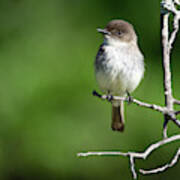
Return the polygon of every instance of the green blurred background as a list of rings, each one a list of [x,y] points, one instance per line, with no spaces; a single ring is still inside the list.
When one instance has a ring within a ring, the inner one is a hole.
[[[146,68],[145,77],[138,89],[134,92],[133,96],[146,101],[160,104],[164,104],[160,41],[160,12],[159,1],[153,0],[149,1],[139,0],[135,1],[129,0],[44,0],[0,0],[0,120],[0,180],[20,180],[41,179],[45,180],[66,179],[90,180],[95,179],[114,179],[128,180],[132,178],[129,167],[127,158],[119,157],[100,157],[78,158],[76,154],[82,151],[102,150],[143,151],[150,143],[161,139],[163,119],[162,115],[148,109],[140,108],[135,105],[126,105],[126,128],[124,133],[113,132],[110,128],[111,114],[111,105],[92,96],[92,90],[98,89],[94,75],[93,62],[99,46],[103,40],[101,35],[96,32],[96,28],[105,26],[108,21],[119,18],[129,21],[134,25],[139,37],[139,44],[145,56]],[[161,148],[145,161],[137,161],[137,168],[152,168],[170,161],[180,143],[176,142]],[[173,50],[173,59],[172,63],[173,75],[173,86],[175,95],[180,98],[180,60],[180,35]],[[163,173],[150,176],[140,176],[141,180],[179,179],[180,173],[179,164]],[[180,133],[178,129],[170,122],[169,127],[169,135]]]

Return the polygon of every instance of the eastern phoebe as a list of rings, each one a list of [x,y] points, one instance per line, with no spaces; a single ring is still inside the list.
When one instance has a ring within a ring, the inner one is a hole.
[[[138,46],[137,41],[137,36],[133,27],[130,23],[122,20],[111,20],[104,29],[97,29],[98,32],[102,33],[104,37],[104,41],[101,45],[98,51],[95,62],[95,71],[97,82],[101,90],[105,93],[109,95],[115,95],[123,97],[127,96],[127,94],[133,92],[136,88],[140,82],[144,74],[144,58]],[[112,130],[119,131],[124,131],[124,106],[123,101],[116,101],[112,100]]]

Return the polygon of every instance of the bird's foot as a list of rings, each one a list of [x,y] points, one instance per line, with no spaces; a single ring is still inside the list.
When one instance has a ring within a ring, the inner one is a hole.
[[[108,94],[106,98],[109,102],[112,102],[113,98],[113,96],[109,94]]]
[[[131,93],[127,92],[127,100],[128,104],[131,104],[133,101],[133,97],[129,94]]]

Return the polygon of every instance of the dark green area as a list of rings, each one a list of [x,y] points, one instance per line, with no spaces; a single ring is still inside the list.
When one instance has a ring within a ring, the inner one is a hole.
[[[163,91],[160,40],[160,11],[159,2],[155,0],[147,1],[141,0],[135,1],[111,0],[39,0],[0,0],[0,122],[0,180],[24,180],[41,179],[45,180],[64,179],[90,180],[95,179],[130,180],[131,176],[127,158],[119,157],[99,157],[77,158],[76,153],[83,151],[100,150],[143,151],[150,143],[161,139],[163,119],[162,115],[148,109],[140,108],[132,104],[126,106],[126,128],[124,133],[113,132],[110,128],[111,114],[110,104],[101,101],[91,95],[92,90],[98,89],[95,81],[93,63],[98,48],[103,39],[96,31],[96,28],[105,26],[108,21],[115,18],[125,19],[133,24],[139,36],[139,44],[145,55],[146,69],[145,77],[138,89],[132,95],[144,101],[160,104],[164,103]],[[146,161],[137,161],[137,168],[152,168],[165,163],[171,159],[179,144],[174,143],[158,150]],[[175,96],[180,98],[180,60],[180,37],[175,44],[172,63],[174,88]],[[170,180],[168,179],[178,180],[180,175],[180,164],[163,173],[151,176],[141,176],[141,180]],[[170,122],[169,127],[169,134],[174,134],[180,131]]]

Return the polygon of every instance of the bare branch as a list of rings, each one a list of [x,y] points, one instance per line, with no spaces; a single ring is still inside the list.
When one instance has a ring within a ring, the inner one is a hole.
[[[124,152],[107,151],[103,152],[93,152],[79,153],[76,155],[81,156],[85,156],[83,157],[90,156],[100,156],[113,155],[118,156],[116,155],[123,156],[130,156],[130,155],[134,157],[139,158],[146,159],[149,154],[150,156],[150,152],[151,154],[155,149],[159,148],[159,147],[174,141],[179,140],[180,140],[180,134],[176,135],[175,135],[165,139],[159,141],[155,143],[150,145],[143,153],[131,152],[124,153]]]
[[[179,5],[180,5],[179,0],[174,0],[174,2],[171,0],[165,0],[167,1],[163,1],[163,8],[167,9],[168,11],[173,13],[174,14],[173,25],[173,32],[171,34],[169,41],[169,50],[171,50],[172,46],[172,45],[174,42],[176,38],[177,33],[179,29],[180,12],[180,11],[176,9],[175,4],[175,3]]]
[[[105,156],[109,155],[114,156],[112,155],[116,156],[118,155],[121,156],[126,156],[124,157],[129,156],[129,153],[118,152],[112,151],[106,151],[104,152],[93,152],[79,153],[76,155],[80,157],[81,155],[81,157],[94,156]]]
[[[166,113],[167,112],[167,108],[165,107],[160,106],[155,104],[151,104],[140,101],[136,99],[132,99],[132,102],[140,106],[152,109],[156,111],[163,112],[161,113]]]
[[[163,130],[163,137],[164,139],[168,138],[167,131],[167,124],[165,120]]]
[[[155,150],[161,146],[165,145],[166,144],[170,143],[174,141],[180,140],[180,133],[179,135],[175,135],[173,136],[162,140],[150,145],[144,152],[116,152],[112,151],[96,152],[90,152],[82,153],[78,153],[77,156],[84,156],[82,157],[91,156],[105,156],[109,155],[122,156],[129,157],[130,162],[130,166],[132,174],[134,179],[137,179],[137,174],[135,170],[135,166],[134,159],[136,158],[141,159],[145,159]]]
[[[174,117],[171,117],[171,119],[180,129],[180,121]],[[176,113],[177,113],[177,112],[176,111]]]
[[[180,111],[176,111],[175,114],[176,115],[180,114]]]
[[[174,0],[175,4],[180,5],[180,1],[178,0]]]
[[[137,174],[135,169],[134,156],[132,155],[130,155],[130,156],[129,160],[130,158],[131,170],[132,174],[134,179],[137,179]]]
[[[170,38],[169,43],[169,48],[172,49],[172,44],[174,43],[177,33],[179,29],[179,24],[180,14],[179,13],[175,15],[173,25],[174,30],[173,31]]]
[[[180,127],[180,121],[176,119],[174,115],[177,112],[173,111],[167,111],[169,110],[165,107],[154,104],[145,103],[145,102],[135,99],[131,97],[131,98],[130,102],[142,107],[149,108],[162,113],[168,117],[167,123],[170,119],[171,120],[179,127]],[[124,97],[114,96],[109,97],[108,95],[102,95],[95,91],[93,91],[93,95],[97,97],[102,99],[103,100],[108,100],[108,102],[110,98],[112,100],[121,101],[119,100],[129,102],[129,98]],[[166,138],[167,138],[167,128],[165,123],[163,131],[163,137]]]
[[[153,174],[165,171],[167,169],[175,165],[178,161],[180,154],[180,147],[177,152],[173,158],[170,163],[163,165],[165,166],[159,167],[151,170],[147,170],[141,169],[138,171],[143,174]]]
[[[180,105],[180,100],[174,99],[174,104]]]
[[[180,4],[178,1],[180,0],[162,0],[161,5],[162,9],[164,9],[168,11],[168,12],[172,12],[174,15],[178,15],[179,13],[179,12],[176,8],[175,4],[179,4],[178,3]]]
[[[160,105],[146,103],[137,99],[135,99],[131,97],[130,104],[131,102],[139,106],[152,109],[159,112],[166,114],[168,112],[166,107],[158,106]],[[104,100],[108,100],[109,99],[108,95],[102,95],[98,93],[95,91],[93,91],[93,95],[98,97]],[[113,101],[114,100],[119,101],[121,101],[119,100],[129,102],[129,98],[116,96],[112,96]]]

